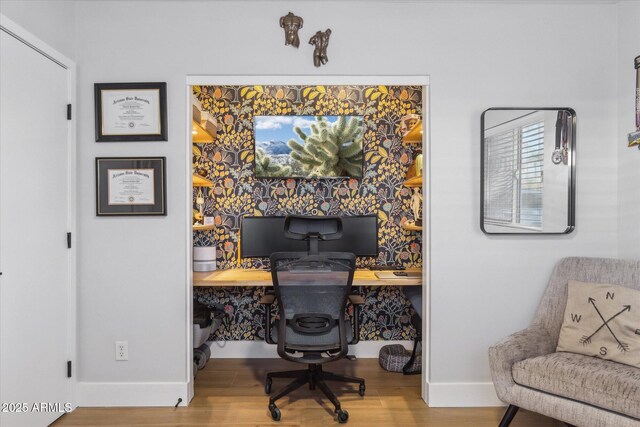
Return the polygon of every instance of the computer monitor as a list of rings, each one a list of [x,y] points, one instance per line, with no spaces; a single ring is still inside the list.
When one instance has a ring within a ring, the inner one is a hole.
[[[307,250],[307,242],[302,240],[294,240],[286,238],[284,234],[284,216],[260,217],[245,216],[242,221],[241,228],[241,246],[240,250],[242,258],[268,257],[275,252],[303,252]],[[378,241],[377,218],[374,214],[366,216],[354,216],[342,217],[342,238],[335,240],[319,241],[319,250],[326,252],[351,252],[360,257],[378,257]]]

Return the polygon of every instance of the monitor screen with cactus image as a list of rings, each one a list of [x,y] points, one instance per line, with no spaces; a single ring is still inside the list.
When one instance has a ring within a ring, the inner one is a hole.
[[[255,174],[257,178],[361,178],[363,169],[363,143],[364,125],[362,116],[254,116],[255,147]]]

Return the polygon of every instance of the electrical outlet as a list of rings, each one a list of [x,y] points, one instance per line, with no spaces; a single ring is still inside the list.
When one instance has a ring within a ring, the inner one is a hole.
[[[116,358],[115,356],[116,361],[127,361],[128,359],[128,342],[126,341],[116,341],[115,344],[116,354]]]

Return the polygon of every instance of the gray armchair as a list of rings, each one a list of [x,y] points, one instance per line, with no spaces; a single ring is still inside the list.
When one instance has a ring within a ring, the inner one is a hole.
[[[493,380],[498,398],[509,405],[499,427],[508,427],[520,407],[560,420],[570,425],[590,427],[640,427],[640,368],[573,353],[555,351],[557,345],[567,299],[567,284],[570,279],[586,282],[608,283],[640,289],[640,261],[587,258],[564,258],[556,265],[531,326],[504,339],[488,349]]]

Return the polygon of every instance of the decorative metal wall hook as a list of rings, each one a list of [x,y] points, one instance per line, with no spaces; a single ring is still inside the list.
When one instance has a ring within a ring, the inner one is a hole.
[[[314,45],[315,47],[313,56],[314,64],[317,67],[326,64],[328,61],[326,50],[328,46],[329,42],[329,38],[332,30],[328,29],[324,32],[318,30],[315,35],[310,39],[309,44]]]
[[[569,127],[569,121],[571,120],[569,112],[565,110],[562,110],[557,112],[556,129],[556,135],[555,148],[552,154],[552,163],[557,165],[561,164],[568,165],[568,158],[569,154],[568,149],[568,142],[571,138],[570,133],[573,129]]]
[[[291,11],[288,14],[280,18],[280,27],[284,29],[285,35],[285,45],[291,45],[296,48],[298,48],[300,42],[298,34],[298,30],[303,27],[303,20],[301,17],[294,15]]]

